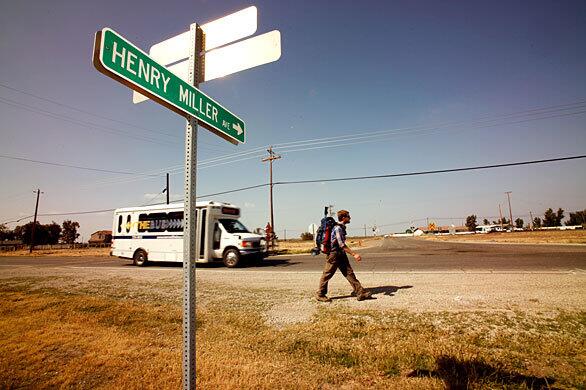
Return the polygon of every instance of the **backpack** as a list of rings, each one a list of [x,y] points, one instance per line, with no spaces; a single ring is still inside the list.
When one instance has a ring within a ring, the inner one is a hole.
[[[327,207],[324,213],[325,214],[320,223],[320,225],[316,233],[316,246],[311,250],[311,254],[315,256],[321,252],[327,255],[331,252],[331,234],[334,227],[337,224],[334,218],[327,216]]]

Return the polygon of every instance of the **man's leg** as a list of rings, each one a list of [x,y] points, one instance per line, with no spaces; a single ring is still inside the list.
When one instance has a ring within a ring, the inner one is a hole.
[[[319,284],[319,288],[317,292],[317,296],[320,297],[326,296],[328,287],[328,283],[335,273],[338,267],[336,259],[336,254],[334,253],[329,254],[326,262],[324,268]]]
[[[344,253],[342,258],[340,259],[339,264],[339,268],[341,272],[351,285],[356,296],[359,297],[363,296],[365,293],[365,291],[361,284],[356,277],[354,272],[350,264],[346,253]]]

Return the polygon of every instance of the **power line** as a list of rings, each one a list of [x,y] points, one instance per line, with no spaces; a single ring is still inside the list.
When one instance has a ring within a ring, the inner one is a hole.
[[[150,129],[127,122],[116,119],[111,118],[78,108],[61,102],[44,97],[22,90],[18,89],[2,83],[0,83],[0,87],[1,87],[41,100],[66,108],[85,114],[98,118],[103,119],[114,122],[146,131],[154,133],[159,134],[165,135],[170,137],[181,138],[180,136],[177,136],[163,132]]]
[[[287,148],[297,148],[287,150],[282,154],[311,150],[360,144],[379,141],[381,137],[398,136],[407,136],[419,132],[419,135],[427,135],[421,132],[430,132],[437,131],[449,125],[463,125],[469,123],[486,123],[466,129],[482,128],[505,124],[515,124],[529,121],[546,119],[550,118],[582,114],[586,111],[571,112],[525,119],[507,123],[496,123],[486,124],[487,118],[493,121],[522,115],[526,116],[530,113],[537,114],[551,113],[557,111],[580,108],[575,106],[583,105],[586,101],[578,101],[573,103],[531,109],[497,116],[489,117],[488,116],[471,121],[448,122],[440,125],[426,127],[422,126],[409,128],[389,130],[352,135],[313,139],[280,144],[280,150]],[[259,147],[250,150],[209,159],[198,163],[198,167],[202,168],[210,168],[218,166],[257,158],[263,155],[258,153],[266,147]],[[171,174],[179,174],[183,169],[183,165],[179,165],[170,167],[164,168],[160,172],[171,172]],[[129,180],[118,180],[113,182],[93,183],[90,187],[103,184],[132,182],[146,179],[144,178],[137,178]],[[320,143],[331,143],[338,142],[332,145],[314,146]],[[247,155],[253,155],[248,157],[242,157]],[[356,139],[363,139],[357,142]]]
[[[122,171],[116,171],[96,168],[86,167],[61,163],[50,162],[30,159],[26,158],[4,155],[0,155],[0,158],[29,162],[47,165],[63,167],[79,169],[84,170],[94,171],[108,173],[120,174],[129,175],[139,175],[139,173]],[[155,176],[154,174],[150,176]]]
[[[545,114],[555,112],[566,111],[572,109],[579,109],[586,104],[586,99],[564,104],[550,106],[546,106],[519,111],[505,114],[491,115],[485,115],[474,119],[468,120],[450,121],[438,124],[426,126],[417,126],[402,128],[369,132],[364,132],[355,134],[312,139],[301,141],[295,141],[286,143],[276,144],[274,146],[280,149],[303,146],[299,144],[310,144],[312,145],[329,142],[353,140],[368,137],[383,136],[389,133],[412,131],[417,131],[442,128],[452,126],[473,125],[478,124],[522,116]]]
[[[342,140],[338,140],[309,143],[306,145],[300,145],[296,148],[289,147],[289,150],[283,150],[283,148],[278,148],[281,153],[286,154],[291,152],[295,152],[345,146],[376,142],[391,137],[428,135],[432,133],[443,129],[447,126],[433,126],[435,127],[408,129],[404,130],[388,131],[384,133],[357,137],[349,137]],[[463,130],[467,130],[478,129],[497,126],[523,123],[532,121],[577,115],[586,113],[586,109],[574,112],[530,118],[511,122],[491,123],[466,127],[459,126],[453,129],[449,129],[446,131]],[[315,146],[318,144],[325,144],[330,144],[328,145]]]
[[[498,168],[538,164],[574,160],[586,158],[586,155],[579,155],[577,156],[572,156],[548,159],[536,160],[499,164],[438,170],[378,175],[352,177],[329,179],[318,179],[308,180],[288,181],[274,182],[273,185],[280,185],[303,184],[322,182],[331,182],[342,181],[363,180],[402,177],[448,173],[477,170],[481,170]],[[264,183],[256,185],[198,196],[198,198],[227,194],[264,187],[269,185],[269,183]],[[75,215],[98,213],[112,211],[116,209],[66,213],[42,214],[38,216],[52,216]]]
[[[273,185],[307,184],[310,183],[360,180],[413,176],[455,172],[477,170],[489,169],[514,166],[519,166],[553,162],[580,159],[586,158],[586,155],[581,155],[577,156],[573,156],[548,159],[509,163],[470,167],[418,172],[402,173],[381,175],[365,176],[341,178],[329,179],[322,179],[274,182]],[[198,196],[198,198],[202,198],[211,196],[228,194],[253,189],[269,186],[270,182],[231,190]]]
[[[154,130],[141,126],[117,119],[101,115],[76,107],[67,104],[45,97],[34,94],[30,92],[15,88],[6,84],[0,83],[0,87],[2,87],[18,93],[51,103],[56,105],[98,118],[121,124],[142,130],[153,133],[163,135],[180,139],[182,139],[182,136],[171,134],[161,131]],[[212,145],[205,142],[200,141],[201,144],[208,146]],[[217,149],[211,149],[217,151]]]
[[[78,119],[65,115],[45,110],[6,98],[0,97],[0,103],[1,103],[30,112],[37,113],[53,118],[81,126],[93,130],[117,135],[157,144],[170,146],[178,144],[177,142],[168,142],[144,136],[137,135],[123,130],[117,129]]]
[[[150,203],[155,199],[161,195],[162,195],[163,192],[160,192],[156,194],[152,197],[147,202],[140,206],[143,207],[149,205],[149,203]]]
[[[291,181],[275,182],[274,185],[305,184],[310,183],[342,181],[359,180],[374,179],[398,177],[414,176],[434,174],[478,170],[497,168],[506,167],[527,165],[563,161],[586,158],[586,155],[578,155],[580,156],[575,156],[538,160],[500,164],[495,164],[489,165],[459,168],[415,172],[391,174],[365,176],[349,177],[344,178],[326,179],[301,180],[297,181]]]

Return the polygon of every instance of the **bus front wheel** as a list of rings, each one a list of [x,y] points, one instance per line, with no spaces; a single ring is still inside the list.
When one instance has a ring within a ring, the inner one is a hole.
[[[238,250],[236,249],[229,249],[224,252],[223,259],[223,261],[226,267],[231,268],[237,267],[239,265],[240,261],[240,254]]]
[[[134,255],[133,260],[134,265],[139,266],[145,266],[148,260],[147,259],[147,253],[143,250],[137,250]]]

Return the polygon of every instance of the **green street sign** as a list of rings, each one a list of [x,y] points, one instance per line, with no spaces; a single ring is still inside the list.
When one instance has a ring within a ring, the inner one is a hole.
[[[204,93],[175,75],[165,67],[155,61],[145,53],[114,31],[107,27],[96,33],[93,57],[93,63],[97,70],[118,81],[183,116],[191,116],[196,118],[200,124],[221,137],[235,144],[245,142],[246,134],[245,123],[240,119]]]

